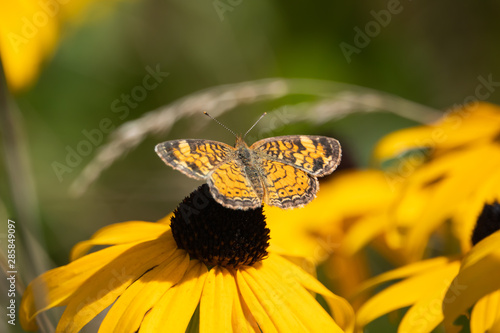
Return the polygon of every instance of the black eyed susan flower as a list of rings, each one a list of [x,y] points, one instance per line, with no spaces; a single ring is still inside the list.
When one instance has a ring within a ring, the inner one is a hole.
[[[328,332],[353,331],[353,310],[345,300],[333,294],[309,274],[280,255],[268,251],[269,234],[261,208],[253,211],[238,211],[225,208],[214,202],[205,184],[181,203],[172,215],[156,223],[135,221],[111,225],[100,230],[89,240],[77,244],[72,251],[73,262],[42,274],[29,285],[22,299],[20,317],[23,329],[36,330],[36,317],[39,313],[58,306],[66,306],[57,328],[57,332],[77,332],[101,312],[109,308],[100,326],[100,332],[185,332],[188,325],[199,321],[200,332],[291,332],[295,331]],[[323,295],[333,315],[333,319],[315,299],[311,292]],[[104,249],[85,255],[94,245],[112,245]]]
[[[471,241],[473,248],[462,260],[460,270],[450,285],[446,293],[443,304],[443,310],[446,325],[449,330],[457,329],[454,327],[455,319],[460,315],[466,313],[469,308],[473,306],[470,320],[471,332],[500,332],[500,246],[500,204],[496,201],[490,204],[485,204],[472,234]]]
[[[500,218],[498,202],[500,194],[500,107],[488,104],[481,103],[447,113],[439,123],[396,132],[383,139],[375,152],[375,157],[380,161],[392,158],[396,159],[395,167],[387,170],[387,180],[392,184],[396,184],[397,199],[393,202],[393,210],[388,218],[395,227],[392,234],[398,234],[401,248],[408,260],[415,262],[380,275],[368,281],[360,289],[365,290],[387,281],[403,279],[371,297],[357,312],[357,324],[360,329],[380,316],[401,308],[409,307],[399,324],[398,332],[430,332],[442,322],[449,332],[458,332],[470,316],[470,332],[496,331],[499,327],[500,254],[498,244],[500,235],[498,229]],[[458,249],[448,246],[437,249],[438,243],[433,245],[435,250],[447,255],[420,261],[415,261],[424,256],[431,234],[447,223],[451,226],[451,234],[459,243]],[[472,315],[466,312],[472,307]]]
[[[467,254],[459,257],[440,257],[413,263],[380,275],[368,281],[361,289],[366,290],[385,282],[398,279],[403,280],[385,289],[374,296],[361,307],[357,313],[357,323],[360,328],[382,315],[404,307],[410,307],[403,317],[398,328],[398,332],[430,332],[440,324],[444,322],[447,332],[459,332],[463,323],[458,316],[463,315],[470,318],[470,329],[471,333],[498,332],[500,327],[500,258],[500,205],[497,202],[485,205],[477,221],[476,228],[471,240],[473,247]],[[467,310],[472,307],[472,311],[470,317]]]
[[[466,253],[470,248],[470,236],[477,218],[485,203],[490,203],[500,196],[500,106],[483,103],[478,103],[446,113],[438,123],[403,130],[390,134],[379,143],[374,154],[375,159],[381,163],[392,160],[392,167],[386,169],[387,180],[392,184],[397,184],[399,198],[395,203],[390,218],[397,227],[393,235],[400,236],[401,251],[411,261],[421,259],[431,234],[451,220],[451,232],[459,242],[460,248],[456,252]]]

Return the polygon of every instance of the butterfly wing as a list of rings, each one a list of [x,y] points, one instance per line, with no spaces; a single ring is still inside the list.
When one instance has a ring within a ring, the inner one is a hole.
[[[264,200],[267,204],[283,208],[290,208],[303,206],[314,199],[319,188],[317,177],[327,175],[333,172],[340,163],[341,155],[341,150],[339,142],[332,138],[321,136],[314,136],[298,135],[296,136],[285,136],[270,138],[258,141],[250,147],[260,158],[260,168],[265,190]]]
[[[262,160],[262,176],[265,186],[265,193],[264,200],[268,205],[275,206],[282,208],[291,208],[303,206],[314,199],[319,188],[319,185],[316,177],[310,175],[304,171],[291,165],[271,160]]]
[[[241,209],[243,210],[259,208],[262,204],[262,188],[251,184],[256,181],[247,178],[247,174],[244,171],[244,167],[238,160],[234,159],[221,165],[211,173],[207,182],[210,188],[211,193],[215,200],[225,207],[233,209]],[[260,180],[256,183],[260,185]]]
[[[234,157],[234,148],[224,143],[214,141],[198,139],[185,139],[168,141],[156,145],[155,150],[161,159],[168,165],[192,178],[199,179],[206,179],[213,170],[217,169],[222,164]]]
[[[339,142],[335,139],[323,136],[301,135],[293,135],[289,136],[285,136],[269,138],[255,142],[250,148],[257,152],[261,158],[275,161],[290,165],[302,170],[314,176],[324,176],[333,172],[339,164],[341,159],[341,147]]]

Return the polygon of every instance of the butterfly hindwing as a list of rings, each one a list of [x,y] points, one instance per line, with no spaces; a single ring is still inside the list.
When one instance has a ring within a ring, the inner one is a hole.
[[[232,160],[221,165],[211,173],[207,183],[211,190],[212,195],[216,201],[226,207],[234,209],[254,209],[260,207],[262,203],[262,190],[253,184],[256,180],[259,185],[261,180],[249,179],[247,175],[244,171],[244,168],[238,160]]]
[[[319,188],[319,185],[316,177],[310,175],[306,172],[291,165],[269,160],[262,160],[263,179],[265,186],[265,193],[264,200],[266,204],[282,208],[290,208],[303,206],[314,199]]]

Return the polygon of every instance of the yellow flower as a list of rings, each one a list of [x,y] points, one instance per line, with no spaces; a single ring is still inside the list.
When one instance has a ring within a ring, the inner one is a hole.
[[[387,172],[388,181],[398,186],[398,197],[394,204],[394,211],[388,216],[397,228],[393,231],[399,233],[401,247],[410,260],[418,260],[423,254],[431,234],[447,221],[451,222],[453,235],[459,240],[459,249],[447,248],[439,251],[463,254],[455,257],[440,257],[417,262],[380,275],[361,286],[363,291],[381,283],[397,279],[404,279],[370,298],[357,312],[357,324],[360,329],[379,316],[404,307],[410,307],[399,324],[398,332],[430,332],[443,321],[448,332],[458,332],[461,324],[460,315],[468,315],[467,310],[473,306],[470,318],[470,332],[496,331],[500,326],[500,293],[500,252],[497,247],[500,237],[500,206],[497,202],[500,198],[500,108],[491,104],[479,103],[446,114],[436,125],[418,127],[393,133],[382,140],[374,154],[377,160],[383,162],[391,158],[397,160]],[[421,151],[407,152],[417,149],[428,149],[427,155]]]
[[[10,1],[4,2],[0,14],[0,53],[6,78],[9,85],[13,90],[17,90],[28,85],[35,78],[44,59],[51,54],[56,44],[59,33],[59,22],[53,18],[41,7],[37,1]],[[59,2],[55,1],[55,5],[59,6]]]
[[[398,279],[404,280],[388,287],[371,298],[360,307],[356,314],[357,325],[359,330],[378,317],[398,309],[411,306],[399,323],[398,332],[431,332],[443,319],[442,308],[443,297],[451,280],[456,276],[461,262],[457,259],[444,257],[438,257],[407,265],[382,274],[368,281],[361,288],[361,292],[370,289],[382,283]]]
[[[98,314],[110,307],[100,326],[100,331],[135,332],[184,332],[190,323],[199,321],[200,332],[286,332],[301,331],[332,332],[353,331],[353,310],[345,300],[333,294],[315,279],[300,268],[278,254],[267,252],[269,233],[261,209],[245,211],[227,209],[215,203],[208,192],[208,186],[204,185],[184,200],[174,212],[169,226],[170,216],[156,223],[134,221],[109,226],[100,230],[89,240],[77,244],[72,251],[73,262],[42,274],[29,285],[22,299],[20,317],[23,329],[36,330],[36,315],[53,307],[67,306],[56,328],[58,332],[77,332]],[[322,295],[328,304],[335,320],[324,310],[309,291]],[[84,255],[94,245],[113,245],[102,250]]]
[[[272,240],[271,247],[274,251],[288,255],[293,255],[301,258],[301,262],[295,261],[303,267],[312,266],[325,262],[327,275],[333,281],[341,295],[350,295],[358,288],[358,284],[368,277],[366,258],[358,251],[368,243],[384,233],[389,227],[387,223],[387,212],[394,197],[394,193],[389,186],[381,170],[359,170],[337,171],[336,175],[321,184],[320,191],[316,199],[302,209],[284,210],[273,207],[264,207],[271,231]],[[398,262],[397,254],[386,251]],[[384,247],[385,241],[377,242],[377,246]]]
[[[58,43],[60,36],[61,25],[70,20],[74,20],[83,13],[84,9],[94,2],[93,0],[80,0],[64,1],[58,0],[46,1],[27,0],[23,1],[4,1],[0,13],[0,56],[8,85],[14,91],[24,88],[33,82],[37,76],[44,61],[51,56]]]
[[[401,189],[394,209],[390,217],[397,229],[395,233],[399,234],[402,251],[411,262],[422,257],[431,234],[448,221],[451,221],[452,232],[459,242],[460,249],[455,252],[466,253],[470,248],[469,238],[477,217],[485,203],[490,203],[496,198],[500,198],[500,107],[484,103],[478,103],[446,113],[440,121],[435,124],[406,129],[390,134],[379,143],[374,153],[375,159],[382,164],[392,158],[392,168],[386,169],[386,175],[389,182]]]
[[[497,332],[500,324],[500,266],[500,251],[498,246],[500,239],[500,219],[500,205],[496,203],[492,205],[486,205],[477,223],[476,230],[493,221],[494,228],[487,227],[487,233],[476,237],[479,242],[462,258],[440,257],[417,262],[380,275],[366,282],[360,289],[364,291],[382,283],[397,279],[404,279],[375,295],[361,307],[357,313],[357,324],[360,329],[376,318],[395,310],[405,307],[411,306],[399,324],[398,332],[430,332],[444,320],[448,332],[458,332],[460,328],[457,318],[473,306],[470,322],[471,333]],[[485,237],[481,242],[479,237]]]
[[[500,332],[500,249],[498,245],[500,241],[500,203],[496,202],[491,205],[485,205],[472,235],[473,248],[462,260],[460,270],[447,291],[443,302],[443,311],[447,328],[452,331],[455,318],[464,313],[474,304],[471,316],[471,332]]]

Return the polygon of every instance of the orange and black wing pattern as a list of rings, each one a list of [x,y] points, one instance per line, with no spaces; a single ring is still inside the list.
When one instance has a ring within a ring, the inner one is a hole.
[[[199,179],[206,179],[212,171],[214,171],[220,165],[233,158],[234,152],[234,148],[226,144],[220,142],[200,139],[184,139],[168,141],[156,145],[155,150],[162,160],[168,165],[192,178]]]
[[[250,148],[259,153],[265,158],[277,161],[294,166],[314,176],[324,176],[333,172],[339,164],[341,159],[341,150],[340,143],[335,139],[323,136],[301,135],[286,136],[270,138],[261,140],[253,144]]]
[[[242,166],[238,160],[233,160],[219,166],[217,169],[212,172],[208,180],[212,195],[219,203],[228,208],[245,210],[259,208],[262,204],[262,188],[260,180],[255,180],[249,179],[247,175],[244,171],[244,166]]]
[[[262,171],[265,191],[264,202],[269,205],[284,208],[291,208],[300,207],[308,203],[314,199],[319,188],[318,182],[316,177],[310,175],[306,172],[293,166],[275,161],[265,160],[262,163]]]

